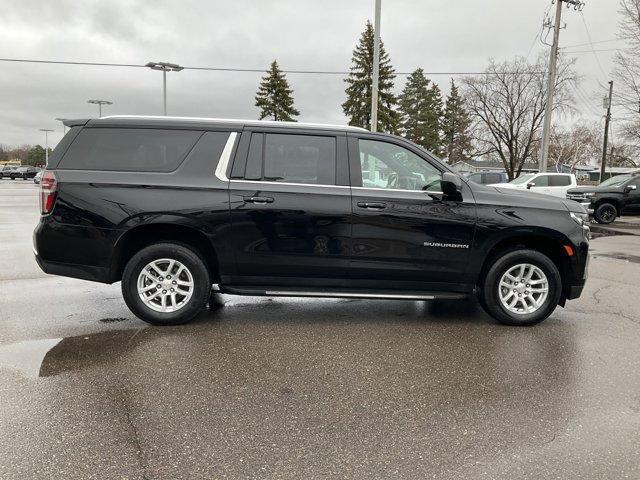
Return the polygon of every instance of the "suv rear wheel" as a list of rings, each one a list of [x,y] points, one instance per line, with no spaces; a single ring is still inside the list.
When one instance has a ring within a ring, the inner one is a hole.
[[[209,272],[203,260],[198,253],[185,245],[174,243],[158,243],[142,249],[131,258],[125,267],[122,278],[122,294],[127,305],[138,318],[155,325],[174,325],[188,323],[204,308],[209,298],[211,287]]]
[[[601,203],[596,209],[594,213],[594,218],[598,223],[603,224],[609,224],[613,222],[617,217],[617,209],[613,204],[609,203]]]
[[[557,267],[548,257],[538,251],[522,249],[508,252],[497,259],[487,273],[481,286],[481,305],[490,315],[503,324],[518,326],[532,325],[541,322],[550,316],[557,306],[560,299],[562,287],[561,277]]]

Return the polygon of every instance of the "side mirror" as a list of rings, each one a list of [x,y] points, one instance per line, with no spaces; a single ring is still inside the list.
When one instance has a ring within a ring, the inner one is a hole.
[[[637,186],[635,185],[629,185],[624,188],[624,193],[629,193],[637,190]]]
[[[531,182],[527,184],[527,189],[530,189],[535,186],[535,183],[533,182]]]
[[[445,172],[442,177],[441,184],[442,191],[445,196],[450,196],[459,195],[462,190],[462,179],[457,175],[450,172]]]

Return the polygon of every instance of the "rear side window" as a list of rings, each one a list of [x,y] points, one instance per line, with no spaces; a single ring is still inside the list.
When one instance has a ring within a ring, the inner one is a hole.
[[[502,175],[498,173],[486,173],[485,176],[485,182],[486,184],[490,184],[501,183],[502,181]]]
[[[541,176],[536,177],[530,182],[535,184],[535,187],[548,187],[549,185],[549,176],[547,175],[543,175]]]
[[[467,178],[471,181],[475,183],[481,184],[482,182],[482,174],[480,173],[476,173],[471,175]]]
[[[253,133],[251,139],[244,178],[248,180],[260,180],[274,182],[328,185],[336,185],[336,137],[324,136],[277,134],[265,134]]]
[[[571,185],[571,180],[569,176],[563,175],[559,175],[557,176],[551,176],[549,180],[549,186],[554,187],[560,187],[567,186]]]
[[[195,131],[151,129],[85,128],[78,135],[61,161],[58,168],[69,169],[120,171],[171,172],[177,168],[203,132]]]

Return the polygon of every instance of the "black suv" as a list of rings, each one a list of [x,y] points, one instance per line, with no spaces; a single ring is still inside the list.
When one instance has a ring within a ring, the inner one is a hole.
[[[583,187],[571,189],[567,192],[567,198],[581,203],[599,224],[611,224],[618,216],[640,215],[640,173],[633,174],[615,176],[603,182],[596,187]]]
[[[425,300],[461,299],[477,293],[482,306],[501,323],[526,326],[546,319],[560,303],[580,296],[587,276],[589,218],[581,204],[525,191],[506,190],[469,183],[421,148],[401,138],[352,127],[290,123],[156,117],[106,117],[101,119],[66,121],[70,129],[51,156],[41,184],[41,219],[33,234],[37,261],[44,272],[107,283],[122,281],[122,293],[129,308],[144,321],[163,325],[189,322],[206,305],[215,283],[223,294]]]

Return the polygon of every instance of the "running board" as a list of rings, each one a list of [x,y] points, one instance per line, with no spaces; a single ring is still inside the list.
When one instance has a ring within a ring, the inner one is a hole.
[[[220,292],[227,294],[251,296],[292,297],[336,298],[375,299],[398,300],[457,300],[469,297],[467,293],[435,292],[393,291],[349,290],[351,291],[325,289],[320,290],[302,289],[293,289],[281,287],[246,287],[224,286],[220,285]]]

